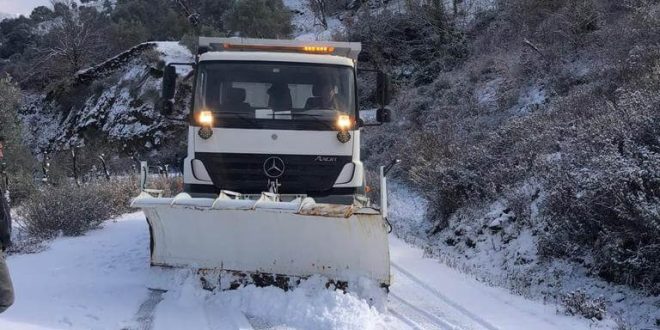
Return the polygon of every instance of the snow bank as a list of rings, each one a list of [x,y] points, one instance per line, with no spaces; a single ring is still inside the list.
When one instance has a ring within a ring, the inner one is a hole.
[[[0,329],[22,330],[27,329],[119,329],[125,326],[137,309],[140,303],[148,294],[144,283],[148,268],[148,234],[145,221],[139,214],[124,216],[113,221],[105,222],[103,230],[95,230],[82,237],[72,238],[61,238],[54,241],[48,250],[38,254],[14,255],[6,259],[14,283],[16,299],[15,304],[0,317]]]
[[[387,318],[381,313],[384,309],[385,302],[383,294],[379,303],[381,310],[372,305],[357,292],[364,290],[373,294],[374,286],[358,284],[356,292],[346,293],[325,289],[326,278],[315,276],[304,281],[295,289],[287,291],[274,287],[258,288],[251,285],[236,290],[213,292],[205,290],[201,287],[195,274],[174,276],[182,282],[164,295],[165,300],[158,305],[154,323],[155,329],[180,329],[184,327],[200,329],[212,328],[231,329],[246,327],[251,323],[269,327],[277,327],[301,329],[378,329],[386,328]],[[183,311],[200,317],[191,317],[199,322],[191,326],[189,318],[183,320],[178,317]]]
[[[405,185],[393,180],[388,180],[388,194],[389,206],[388,211],[393,227],[393,232],[398,235],[404,236],[408,236],[408,240],[413,240],[411,235],[422,237],[425,236],[425,232],[431,228],[431,223],[427,218],[428,201]]]

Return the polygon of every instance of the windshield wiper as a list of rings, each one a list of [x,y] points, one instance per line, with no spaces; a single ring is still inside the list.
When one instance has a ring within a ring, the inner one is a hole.
[[[336,130],[336,128],[327,121],[319,119],[321,117],[326,117],[327,119],[327,116],[318,114],[314,114],[300,113],[291,112],[291,116],[293,117],[298,116],[303,116],[311,118],[315,121],[324,125],[332,130]]]
[[[214,112],[214,115],[225,115],[223,114],[233,115],[242,120],[252,125],[257,128],[260,127],[257,120],[254,118],[248,117],[245,113],[241,112],[227,112],[221,111],[223,112]]]

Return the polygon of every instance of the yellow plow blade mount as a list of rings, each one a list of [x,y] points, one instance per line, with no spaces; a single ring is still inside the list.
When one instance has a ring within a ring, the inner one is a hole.
[[[186,267],[195,269],[227,271],[245,274],[270,274],[303,278],[318,274],[334,281],[349,282],[361,277],[369,278],[385,287],[390,284],[389,246],[385,221],[379,210],[348,205],[319,204],[310,198],[297,198],[290,202],[280,202],[276,195],[265,193],[258,200],[240,199],[222,193],[217,199],[207,198],[193,198],[184,192],[173,198],[154,197],[144,191],[133,201],[132,206],[143,209],[149,224],[151,237],[151,262],[153,266]]]

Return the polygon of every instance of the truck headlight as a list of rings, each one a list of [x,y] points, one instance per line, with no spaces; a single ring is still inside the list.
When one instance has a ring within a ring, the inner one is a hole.
[[[203,127],[198,131],[198,135],[203,139],[210,139],[213,134],[212,128],[214,121],[214,115],[212,111],[199,111],[197,118],[197,122]]]
[[[200,125],[203,126],[213,126],[214,120],[214,116],[212,111],[202,111],[200,112],[199,112],[197,120]]]
[[[340,115],[337,119],[336,125],[337,127],[340,131],[346,131],[350,129],[353,125],[353,123],[349,115]]]

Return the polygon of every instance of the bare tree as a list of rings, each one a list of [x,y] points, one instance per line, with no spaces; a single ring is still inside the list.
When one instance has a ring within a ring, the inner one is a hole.
[[[315,17],[323,28],[326,29],[328,28],[327,20],[328,2],[327,0],[309,0],[309,6],[314,14]]]
[[[103,42],[97,26],[95,26],[93,17],[84,17],[78,9],[72,8],[63,15],[61,24],[54,29],[51,33],[49,45],[47,49],[49,56],[61,60],[65,66],[67,73],[71,74],[76,72],[89,63],[96,56],[102,48]]]
[[[453,15],[455,19],[458,15],[459,9],[459,5],[464,1],[462,0],[452,0]]]
[[[57,16],[52,22],[52,26],[47,34],[43,36],[42,42],[33,51],[36,55],[35,59],[31,68],[25,75],[23,81],[42,78],[47,79],[70,76],[91,63],[105,56],[108,49],[107,45],[108,41],[103,37],[105,26],[98,21],[99,15],[94,9],[86,8],[80,8],[74,1],[69,0],[65,1],[52,1]]]
[[[308,0],[308,7],[312,10],[319,25],[321,25],[324,29],[328,29],[328,22],[327,17],[337,14],[339,11],[346,10],[350,8],[355,8],[355,1],[345,0]],[[366,0],[355,0],[356,2],[360,3]]]

